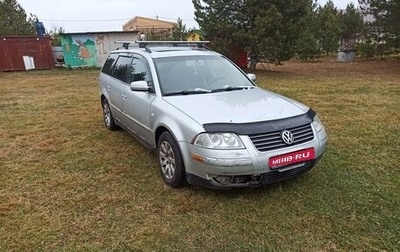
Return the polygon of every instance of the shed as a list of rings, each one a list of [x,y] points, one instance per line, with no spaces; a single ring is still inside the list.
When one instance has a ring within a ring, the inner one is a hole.
[[[355,56],[355,50],[351,49],[346,49],[348,50],[340,50],[338,53],[337,57],[337,61],[342,62],[352,62],[354,60]]]
[[[22,36],[13,36],[7,37],[3,36],[5,37],[0,37],[0,71],[15,71],[35,69],[49,69],[54,67],[54,63],[51,45],[51,41],[50,37]]]
[[[60,34],[61,42],[63,50],[63,54],[66,67],[101,67],[104,63],[108,55],[111,51],[116,49],[119,45],[115,44],[115,41],[129,40],[131,41],[138,40],[138,31],[130,31],[126,32],[122,31],[113,31],[109,32],[96,32],[74,33],[66,33]]]

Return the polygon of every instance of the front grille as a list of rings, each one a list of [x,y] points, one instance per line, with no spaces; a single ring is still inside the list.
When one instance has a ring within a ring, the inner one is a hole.
[[[251,134],[249,136],[254,145],[259,151],[263,152],[277,149],[287,147],[289,146],[283,140],[281,136],[282,129],[281,131],[277,131],[265,133]],[[294,141],[290,146],[301,144],[310,141],[314,139],[314,136],[311,124],[308,124],[297,127],[285,129],[293,133]]]
[[[285,171],[281,171],[276,170],[263,174],[260,183],[264,185],[274,183],[291,178],[308,171],[315,165],[316,161],[317,160],[312,160],[310,161],[306,161],[303,166]]]

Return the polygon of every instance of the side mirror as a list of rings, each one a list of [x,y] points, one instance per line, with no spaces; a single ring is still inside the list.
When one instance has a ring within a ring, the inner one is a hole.
[[[256,80],[256,75],[251,73],[248,73],[247,75],[249,79],[253,81],[254,83]]]
[[[145,91],[149,91],[150,89],[149,85],[148,85],[147,81],[135,81],[130,84],[130,89],[133,91],[141,91],[141,92]]]

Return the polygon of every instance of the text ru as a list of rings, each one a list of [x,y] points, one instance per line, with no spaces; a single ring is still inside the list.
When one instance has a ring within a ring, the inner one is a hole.
[[[306,152],[308,153],[297,154],[292,156],[283,157],[276,160],[273,160],[272,164],[274,165],[278,165],[284,163],[291,163],[293,161],[301,161],[310,157],[310,152]]]

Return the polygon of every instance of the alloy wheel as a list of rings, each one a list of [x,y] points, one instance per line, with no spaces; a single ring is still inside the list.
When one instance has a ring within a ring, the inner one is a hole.
[[[176,166],[175,155],[171,145],[166,141],[163,141],[160,146],[159,154],[160,164],[162,172],[166,179],[170,180],[174,178]]]

